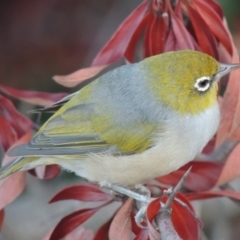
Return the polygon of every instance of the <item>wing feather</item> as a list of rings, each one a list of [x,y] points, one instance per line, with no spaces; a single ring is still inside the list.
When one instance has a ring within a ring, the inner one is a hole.
[[[69,96],[54,105],[59,105],[64,104],[42,127],[30,143],[26,145],[22,145],[12,149],[8,154],[12,156],[57,155],[84,155],[92,153],[108,153],[114,155],[128,155],[142,152],[154,145],[153,137],[153,133],[156,128],[156,122],[152,116],[156,116],[157,107],[148,108],[147,102],[141,105],[137,96],[141,94],[142,85],[140,80],[143,74],[136,72],[132,73],[135,77],[139,76],[139,81],[135,82],[133,86],[127,86],[133,82],[127,81],[125,73],[120,69],[118,72],[119,82],[115,78],[115,82],[111,81],[115,76],[114,70],[111,72],[89,84],[75,94]],[[127,68],[134,70],[133,66],[125,66]],[[118,88],[118,84],[122,80],[121,88]],[[129,89],[136,92],[131,93]]]

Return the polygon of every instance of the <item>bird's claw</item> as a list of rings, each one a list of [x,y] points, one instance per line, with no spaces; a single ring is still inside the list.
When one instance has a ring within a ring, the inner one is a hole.
[[[146,228],[146,226],[141,223],[145,221],[146,221],[146,214],[147,206],[148,206],[146,203],[145,205],[141,207],[138,211],[135,216],[135,221],[138,227],[141,228]]]
[[[128,197],[132,198],[136,200],[138,210],[136,214],[135,219],[137,226],[141,228],[145,228],[145,227],[142,223],[146,221],[146,213],[147,207],[149,203],[151,200],[151,193],[148,188],[142,185],[136,185],[134,189],[134,190],[129,189],[118,185],[106,183],[100,185],[105,187],[111,190],[116,200],[123,200],[125,196]]]

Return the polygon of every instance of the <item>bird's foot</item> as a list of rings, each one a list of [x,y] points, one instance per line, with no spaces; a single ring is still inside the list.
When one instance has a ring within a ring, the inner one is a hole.
[[[135,221],[138,227],[143,228],[147,227],[141,223],[146,222],[146,212],[148,205],[148,203],[144,203],[146,204],[142,204],[142,205],[138,210],[134,218],[135,218]]]
[[[119,200],[123,200],[125,195],[126,196],[132,198],[136,200],[136,205],[138,210],[135,217],[136,224],[141,228],[142,228],[146,227],[145,226],[141,224],[146,220],[146,210],[149,203],[152,199],[151,198],[151,194],[148,188],[142,185],[137,185],[132,189],[134,190],[124,187],[114,184],[107,183],[105,182],[106,183],[101,183],[101,186],[109,189],[113,191],[115,199],[116,198],[119,202]]]
[[[146,198],[150,198],[151,197],[151,193],[149,189],[145,186],[141,184],[137,184],[136,186],[135,184],[134,191],[136,191],[138,193],[144,195],[142,196],[146,196]]]
[[[146,187],[142,186],[140,188],[140,185],[136,185],[136,188],[133,188],[137,190],[138,191],[135,191],[131,189],[118,185],[105,182],[100,183],[100,186],[107,188],[113,191],[129,197],[141,202],[147,202],[148,204],[150,197],[150,192]],[[143,193],[145,194],[142,194]]]

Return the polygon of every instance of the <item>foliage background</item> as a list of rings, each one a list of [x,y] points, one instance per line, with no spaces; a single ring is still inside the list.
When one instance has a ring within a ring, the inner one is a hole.
[[[96,54],[106,42],[122,20],[139,4],[139,0],[124,1],[110,0],[80,0],[60,0],[6,1],[2,0],[0,4],[0,28],[1,32],[0,43],[0,83],[17,88],[53,92],[72,91],[76,89],[65,89],[50,79],[54,74],[63,75],[71,73],[78,69],[89,66]],[[51,196],[67,185],[80,180],[66,173],[53,180],[40,182],[28,175],[28,184],[23,196],[6,208],[6,217],[0,239],[9,240],[15,239],[14,227],[19,239],[40,239],[44,231],[54,225],[62,216],[78,207],[76,203],[66,202],[66,212],[62,211],[64,205],[51,206],[51,210],[47,203]],[[238,239],[240,226],[240,210],[232,205],[227,209],[227,200],[221,200],[214,199],[205,202],[197,207],[203,214],[205,225],[210,239]],[[236,0],[220,0],[224,8],[236,45],[240,50],[240,2]],[[18,103],[18,108],[25,114],[31,106],[25,103]],[[29,223],[34,222],[41,212],[41,218],[34,227],[26,232]],[[14,221],[17,208],[22,221]],[[223,215],[214,216],[214,207],[218,213],[223,212]],[[235,180],[237,189],[240,189],[239,184]]]

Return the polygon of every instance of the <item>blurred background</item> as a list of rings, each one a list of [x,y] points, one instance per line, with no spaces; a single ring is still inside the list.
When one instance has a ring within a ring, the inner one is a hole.
[[[31,0],[12,1],[0,0],[0,84],[6,85],[21,89],[54,92],[71,92],[77,89],[69,89],[61,87],[51,79],[53,75],[64,75],[69,74],[81,68],[89,66],[96,55],[122,21],[141,1],[137,0],[124,0],[120,1],[114,0]],[[50,206],[47,203],[52,196],[65,186],[79,182],[79,179],[65,173],[53,180],[41,181],[29,176],[26,190],[19,198],[6,208],[6,216],[2,232],[0,236],[0,240],[38,240],[56,224],[62,216],[80,207],[79,203],[70,201],[54,204]],[[240,209],[228,200],[216,200],[204,201],[204,204],[198,205],[198,209],[201,213],[207,235],[206,239],[231,240],[240,239]],[[219,0],[223,8],[236,45],[240,50],[240,0]],[[26,104],[18,103],[18,107],[25,113],[31,106]]]

